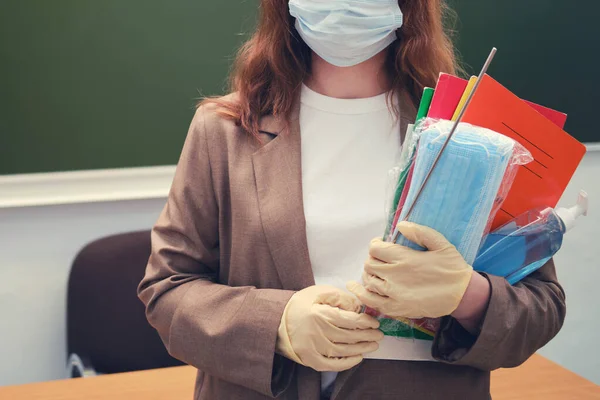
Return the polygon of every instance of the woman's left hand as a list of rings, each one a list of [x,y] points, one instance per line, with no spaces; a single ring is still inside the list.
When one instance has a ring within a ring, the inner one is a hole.
[[[455,313],[459,321],[463,319],[468,322],[478,320],[484,312],[489,298],[489,284],[485,278],[473,272],[473,268],[465,262],[463,258],[453,245],[441,234],[430,228],[411,223],[402,222],[398,225],[401,234],[411,241],[427,249],[427,251],[419,251],[395,244],[376,239],[371,242],[368,259],[365,264],[363,276],[364,286],[354,282],[349,282],[346,287],[366,305],[391,317],[422,318],[426,317],[437,318]]]

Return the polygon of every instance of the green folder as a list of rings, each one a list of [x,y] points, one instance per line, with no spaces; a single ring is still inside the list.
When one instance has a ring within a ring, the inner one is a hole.
[[[427,116],[432,100],[434,92],[433,88],[426,87],[424,89],[422,97],[418,111],[416,121],[418,121]]]

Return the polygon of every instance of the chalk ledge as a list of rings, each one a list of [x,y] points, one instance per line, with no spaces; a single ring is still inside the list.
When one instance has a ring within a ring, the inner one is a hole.
[[[167,197],[175,172],[175,166],[157,166],[147,167],[64,172],[11,175],[0,176],[0,208],[11,208],[56,205],[84,203],[163,198]]]

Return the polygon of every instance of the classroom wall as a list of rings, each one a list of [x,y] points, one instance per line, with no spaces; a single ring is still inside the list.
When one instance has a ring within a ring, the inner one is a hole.
[[[78,251],[89,242],[106,235],[150,228],[157,218],[166,200],[152,200],[122,201],[37,207],[0,209],[0,386],[65,378],[66,356],[66,302],[68,277],[71,263]]]
[[[581,219],[576,227],[564,237],[563,247],[555,258],[560,281],[566,290],[567,298],[567,314],[565,324],[558,336],[543,349],[542,354],[600,385],[600,350],[598,350],[598,340],[600,329],[600,289],[598,282],[600,282],[600,238],[599,234],[600,220],[600,150],[588,152],[561,199],[560,205],[569,206],[574,204],[580,189],[584,189],[589,193],[590,209],[588,217]]]
[[[62,378],[65,374],[66,340],[66,288],[70,265],[75,255],[86,243],[105,235],[149,228],[156,219],[164,203],[164,199],[151,200],[117,201],[100,203],[0,209],[0,385],[16,384]],[[597,344],[597,337],[600,330],[600,316],[597,306],[600,302],[600,291],[596,285],[600,280],[600,269],[596,267],[600,258],[600,247],[597,234],[600,223],[600,152],[590,152],[585,158],[564,196],[562,203],[568,205],[574,202],[580,187],[588,190],[591,202],[591,215],[566,237],[563,249],[556,258],[559,276],[567,292],[569,308],[565,325],[558,337],[542,350],[542,354],[600,385],[600,360]]]

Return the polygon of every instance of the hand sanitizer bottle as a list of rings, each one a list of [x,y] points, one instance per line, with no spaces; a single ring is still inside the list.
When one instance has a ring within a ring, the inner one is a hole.
[[[586,191],[581,191],[576,205],[570,208],[536,208],[521,215],[492,232],[485,238],[473,266],[475,270],[506,278],[510,284],[515,284],[547,263],[556,253],[561,248],[564,234],[575,226],[578,217],[587,215],[588,207],[588,197]]]

